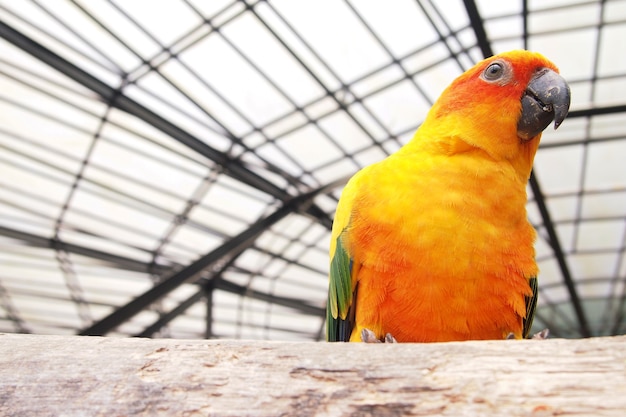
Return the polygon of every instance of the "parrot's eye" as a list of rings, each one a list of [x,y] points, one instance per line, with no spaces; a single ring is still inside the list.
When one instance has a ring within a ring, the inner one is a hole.
[[[487,82],[503,86],[511,82],[514,74],[513,70],[509,62],[505,60],[500,59],[492,62],[486,67],[480,77],[483,80]]]
[[[499,79],[503,76],[504,70],[504,66],[501,64],[497,62],[490,64],[485,70],[483,74],[484,79],[488,81],[495,81]]]

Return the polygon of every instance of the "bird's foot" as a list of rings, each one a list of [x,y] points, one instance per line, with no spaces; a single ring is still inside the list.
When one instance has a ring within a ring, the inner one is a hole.
[[[361,338],[362,342],[367,343],[382,343],[383,341],[379,340],[376,336],[374,332],[368,329],[363,329],[361,332]],[[389,333],[387,333],[384,338],[384,343],[397,343],[396,339]]]
[[[537,340],[544,340],[548,338],[549,334],[549,330],[550,329],[546,328],[534,334],[530,339]],[[507,335],[505,339],[507,340],[511,340],[515,339],[515,335],[512,332]]]

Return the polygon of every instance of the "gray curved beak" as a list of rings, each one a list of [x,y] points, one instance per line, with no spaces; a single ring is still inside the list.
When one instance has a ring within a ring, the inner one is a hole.
[[[521,97],[522,111],[517,125],[518,136],[523,140],[529,140],[541,133],[554,119],[554,126],[556,130],[566,117],[569,110],[571,96],[569,86],[562,76],[550,69],[544,68],[537,72],[528,84],[523,96]]]

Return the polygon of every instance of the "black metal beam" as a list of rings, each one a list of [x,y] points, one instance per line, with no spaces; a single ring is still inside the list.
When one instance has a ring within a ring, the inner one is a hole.
[[[529,182],[539,211],[543,220],[543,224],[548,235],[548,242],[552,249],[562,275],[563,281],[569,293],[572,305],[579,323],[581,336],[590,338],[591,334],[586,316],[572,276],[565,258],[563,250],[548,209],[540,186],[533,169]]]
[[[286,191],[247,168],[238,160],[212,147],[186,131],[125,95],[118,89],[112,87],[30,38],[13,28],[4,22],[0,20],[0,36],[9,42],[63,74],[99,95],[107,103],[140,119],[185,145],[199,154],[213,161],[222,167],[224,173],[244,183],[262,191],[282,201],[292,198]],[[318,219],[320,223],[330,229],[332,225],[332,221],[326,213],[314,204],[307,208],[307,213]]]
[[[186,310],[201,299],[203,295],[207,297],[207,292],[211,298],[213,290],[219,290],[234,294],[251,298],[257,300],[269,302],[273,304],[291,308],[300,312],[323,318],[327,312],[325,308],[316,306],[309,304],[306,300],[272,295],[249,288],[225,279],[201,279],[199,283],[202,286],[203,290],[194,294],[174,309],[163,316],[144,331],[136,335],[139,337],[149,337],[161,328]],[[212,314],[211,307],[211,302],[207,299],[207,327],[206,338],[211,338],[210,323]]]
[[[171,274],[173,269],[181,266],[179,265],[167,265],[152,263],[148,263],[106,252],[96,250],[78,245],[64,242],[56,238],[48,238],[17,230],[0,225],[0,236],[4,236],[10,238],[22,241],[32,247],[59,250],[102,261],[112,266],[110,267],[131,271],[163,275]],[[299,311],[309,314],[317,314],[299,300],[288,299],[257,292],[252,293],[247,293],[248,297],[255,298],[266,301],[272,297],[276,304],[298,309]],[[220,286],[221,290],[241,295],[243,293],[240,287],[226,283]],[[209,285],[206,282],[201,285]]]
[[[201,300],[204,295],[204,289],[200,288],[199,290],[170,311],[162,316],[156,321],[141,332],[136,334],[135,337],[150,337],[159,330],[177,317],[184,313],[189,308],[196,303]]]
[[[89,248],[83,246],[65,242],[57,238],[49,238],[10,228],[0,225],[0,236],[4,236],[22,241],[33,247],[46,248],[55,250],[59,250],[99,260],[112,265],[113,267],[131,271],[160,274],[171,271],[172,266],[153,263],[149,264],[141,261]]]
[[[613,114],[618,113],[622,113],[626,112],[626,104],[624,105],[620,105],[601,107],[587,108],[589,109],[574,110],[569,112],[567,118],[572,118],[587,117],[601,115]]]
[[[217,289],[267,302],[278,305],[294,309],[301,312],[315,316],[322,317],[326,314],[326,310],[327,309],[309,304],[305,300],[292,298],[274,296],[274,295],[254,290],[248,287],[244,286],[223,279],[216,282],[215,289]]]
[[[207,280],[202,279],[199,283],[202,288],[169,312],[163,315],[151,325],[141,332],[135,335],[137,337],[150,337],[159,330],[184,312],[194,304],[198,302],[204,297],[212,297],[212,290],[220,290],[234,294],[251,298],[257,300],[269,302],[273,304],[291,308],[300,312],[320,317],[324,317],[326,313],[325,308],[312,305],[306,302],[306,300],[272,295],[249,288],[224,279],[216,280],[215,279]],[[211,334],[210,327],[211,318],[212,314],[211,309],[212,302],[207,299],[207,325],[206,338],[210,338]]]
[[[79,332],[80,335],[104,335],[183,284],[197,280],[199,275],[204,271],[211,268],[219,268],[233,257],[253,244],[256,239],[267,229],[288,215],[311,203],[313,198],[320,193],[327,191],[333,184],[296,197],[287,202],[280,208],[268,216],[258,221],[239,234],[186,267],[160,282],[143,294],[117,309],[107,316],[85,329]]]
[[[238,257],[247,247],[242,248],[232,252],[225,262],[220,262],[218,267],[212,269],[209,279],[203,280],[201,279],[197,281],[202,288],[198,293],[183,302],[169,313],[160,317],[157,321],[136,336],[145,337],[149,337],[158,330],[179,315],[183,313],[203,296],[209,293],[209,298],[207,301],[207,323],[205,333],[210,335],[211,328],[211,324],[208,319],[212,316],[212,290],[215,286],[215,282],[222,279],[222,273],[233,264]],[[207,291],[209,288],[211,291]]]
[[[214,284],[215,280],[208,280],[208,282],[201,284],[203,289],[206,301],[205,330],[205,339],[209,339],[213,338],[213,298],[215,286]]]
[[[529,10],[528,5],[528,0],[522,0],[522,31],[523,47],[524,49],[528,49],[528,40],[529,36],[528,25]]]
[[[464,0],[465,7],[472,27],[474,31],[478,46],[480,47],[482,54],[485,58],[492,56],[493,52],[490,41],[488,39],[482,18],[479,12],[475,1],[471,0]]]
[[[533,171],[531,174],[529,182],[538,208],[540,213],[549,238],[549,243],[553,251],[561,272],[564,284],[567,288],[579,323],[581,335],[584,337],[590,337],[590,332],[587,320],[571,274],[565,258],[563,250],[545,201],[545,198],[538,181]],[[463,0],[479,46],[485,59],[493,55],[493,51],[484,26],[484,22],[479,12],[475,1],[471,0]]]

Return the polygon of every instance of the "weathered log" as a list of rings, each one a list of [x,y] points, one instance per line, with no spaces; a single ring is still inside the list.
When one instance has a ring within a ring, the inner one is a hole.
[[[37,336],[0,334],[0,416],[314,416],[320,415],[339,416],[545,416],[566,415],[589,416],[626,416],[626,337],[600,338],[574,340],[488,341],[427,344],[346,344],[205,340],[131,339],[63,336]]]

